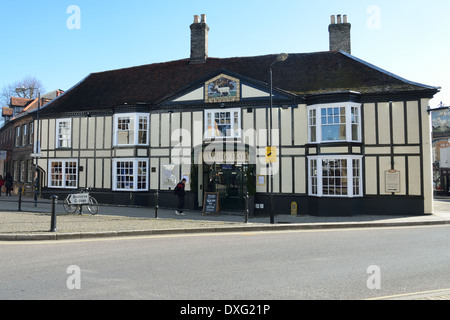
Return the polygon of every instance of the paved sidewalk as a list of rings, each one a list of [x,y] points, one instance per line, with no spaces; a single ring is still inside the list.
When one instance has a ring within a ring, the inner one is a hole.
[[[275,219],[275,224],[270,224],[269,217],[250,217],[249,222],[244,224],[244,216],[236,214],[222,214],[218,216],[203,216],[201,212],[195,211],[185,211],[186,216],[176,216],[173,210],[163,209],[158,211],[158,219],[155,219],[155,208],[104,206],[100,206],[98,214],[94,216],[87,214],[74,214],[70,215],[65,213],[60,200],[56,207],[57,219],[57,232],[50,232],[51,210],[51,204],[49,200],[39,199],[36,208],[31,198],[24,198],[21,207],[22,211],[17,211],[18,207],[17,196],[7,197],[2,196],[0,202],[0,241],[37,240],[54,240],[145,235],[177,234],[184,233],[274,231],[310,229],[343,228],[382,227],[445,224],[450,224],[450,198],[440,198],[435,200],[433,215],[417,216],[367,216],[345,217],[324,217],[277,215]]]

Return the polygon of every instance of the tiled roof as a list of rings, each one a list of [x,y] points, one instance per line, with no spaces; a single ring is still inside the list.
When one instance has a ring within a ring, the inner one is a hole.
[[[45,111],[82,111],[104,109],[125,104],[129,105],[143,103],[152,105],[164,98],[177,92],[222,69],[265,83],[269,82],[269,67],[277,55],[265,55],[263,56],[227,58],[208,58],[207,63],[190,64],[188,59],[146,65],[91,74],[78,84],[61,96],[47,105]],[[287,60],[274,66],[273,71],[274,86],[286,91],[299,95],[305,95],[353,90],[365,94],[379,94],[397,92],[435,92],[439,88],[414,83],[394,75],[361,60],[347,53],[340,51],[323,52],[296,54],[290,54]]]
[[[29,105],[33,100],[34,99],[23,98],[15,97],[11,97],[11,106],[21,107],[25,107]]]
[[[5,116],[7,117],[11,117],[13,114],[13,109],[9,107],[2,107],[2,116],[5,117]]]

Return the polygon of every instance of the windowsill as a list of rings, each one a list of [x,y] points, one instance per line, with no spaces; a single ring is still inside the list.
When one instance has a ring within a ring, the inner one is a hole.
[[[111,147],[114,148],[140,148],[138,147],[143,148],[149,148],[149,144],[140,144],[134,145],[136,144],[131,144],[127,145],[116,145]]]
[[[363,143],[359,141],[337,141],[333,142],[327,141],[325,142],[309,142],[304,146],[315,146],[313,147],[320,146],[350,146],[348,145],[362,146]]]
[[[344,199],[359,198],[363,198],[363,196],[361,195],[346,196],[344,195],[314,195],[308,194],[309,197],[320,198],[339,198]]]

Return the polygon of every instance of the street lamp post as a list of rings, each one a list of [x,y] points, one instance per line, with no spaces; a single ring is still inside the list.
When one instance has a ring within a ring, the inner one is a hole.
[[[270,114],[269,135],[270,139],[269,141],[271,150],[273,150],[273,134],[272,130],[273,124],[273,116],[272,112],[273,104],[273,83],[272,68],[275,63],[284,61],[290,56],[285,53],[280,53],[272,63],[269,68],[270,80]],[[270,223],[273,224],[275,223],[274,215],[274,211],[273,188],[273,160],[270,163],[270,178],[271,176],[270,183]]]
[[[34,196],[34,206],[37,207],[37,201],[39,190],[39,180],[38,165],[38,161],[39,155],[41,151],[40,144],[40,117],[41,97],[41,93],[39,88],[29,87],[27,88],[24,87],[20,88],[15,88],[17,93],[21,92],[23,93],[27,90],[38,90],[38,105],[36,117],[37,125],[36,135],[37,133],[36,143],[33,148],[34,160],[34,164],[35,170],[33,178]],[[34,126],[33,129],[34,132]]]

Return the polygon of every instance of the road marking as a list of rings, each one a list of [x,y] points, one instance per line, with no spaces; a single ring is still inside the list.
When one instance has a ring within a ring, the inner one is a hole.
[[[446,295],[450,293],[450,289],[441,289],[439,290],[434,290],[418,292],[413,293],[401,294],[386,296],[373,298],[367,299],[365,300],[386,300],[399,298],[403,298],[416,296],[433,295],[437,294],[442,293]]]

